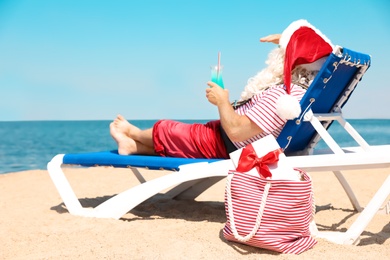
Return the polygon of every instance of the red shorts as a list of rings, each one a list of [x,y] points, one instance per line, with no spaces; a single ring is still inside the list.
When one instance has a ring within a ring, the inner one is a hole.
[[[210,159],[219,158],[224,159],[229,158],[223,141],[221,136],[220,127],[220,120],[211,121],[205,124],[196,123],[194,124],[188,124],[176,121],[168,120],[161,120],[154,124],[153,131],[153,140],[155,152],[161,156],[170,157],[193,158],[205,158]]]

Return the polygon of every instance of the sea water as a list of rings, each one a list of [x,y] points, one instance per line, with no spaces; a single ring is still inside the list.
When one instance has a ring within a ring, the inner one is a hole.
[[[107,151],[117,149],[116,143],[114,142],[109,133],[109,125],[111,121],[105,120],[99,121],[33,121],[11,122],[0,122],[0,174],[5,173],[36,169],[46,169],[47,163],[57,154],[103,151]],[[348,120],[351,124],[363,137],[370,145],[390,144],[390,119],[386,120],[378,120],[372,119],[358,120]],[[356,144],[353,139],[349,137],[338,123],[333,123],[329,131],[338,143],[342,146],[355,146]],[[146,129],[152,127],[156,120],[131,120],[130,122],[142,129]],[[193,123],[195,122],[204,123],[210,120],[179,120],[188,123]],[[326,147],[322,141],[316,146],[322,148]]]

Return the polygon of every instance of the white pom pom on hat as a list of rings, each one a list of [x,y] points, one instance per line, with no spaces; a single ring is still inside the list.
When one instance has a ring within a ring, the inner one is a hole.
[[[325,60],[324,57],[328,56],[333,50],[333,46],[329,39],[313,26],[305,20],[299,20],[290,24],[283,32],[279,41],[280,47],[285,49],[284,72],[284,83],[287,94],[280,97],[276,104],[277,108],[277,112],[280,117],[284,119],[293,119],[299,116],[301,112],[301,109],[298,101],[295,97],[291,96],[291,73],[294,68],[299,65],[305,65],[309,69],[318,70],[322,65]]]
[[[301,112],[301,107],[297,99],[291,95],[285,94],[278,98],[276,105],[277,108],[277,112],[280,117],[284,119],[293,119],[299,116]]]

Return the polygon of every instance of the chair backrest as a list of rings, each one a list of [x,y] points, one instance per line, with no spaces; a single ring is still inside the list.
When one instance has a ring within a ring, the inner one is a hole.
[[[277,139],[280,147],[284,148],[284,152],[288,155],[300,153],[308,153],[313,149],[320,139],[318,134],[309,122],[303,120],[304,115],[311,109],[314,114],[341,112],[341,108],[345,105],[363,75],[369,67],[372,59],[369,55],[360,53],[344,48],[337,46],[331,55],[329,56],[309,88],[300,102],[302,110],[301,114],[298,118],[288,121]],[[323,126],[327,129],[334,120],[322,121]]]

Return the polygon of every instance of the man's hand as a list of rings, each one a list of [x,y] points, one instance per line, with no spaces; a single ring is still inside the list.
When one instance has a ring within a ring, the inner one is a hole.
[[[219,106],[219,104],[221,104],[225,102],[229,103],[229,94],[228,90],[224,89],[223,90],[220,86],[213,82],[210,81],[206,83],[211,88],[207,88],[206,91],[206,96],[209,102],[214,105]]]
[[[260,41],[261,42],[270,42],[275,44],[279,44],[279,41],[281,37],[281,34],[271,34],[273,35],[269,35],[261,38]]]

